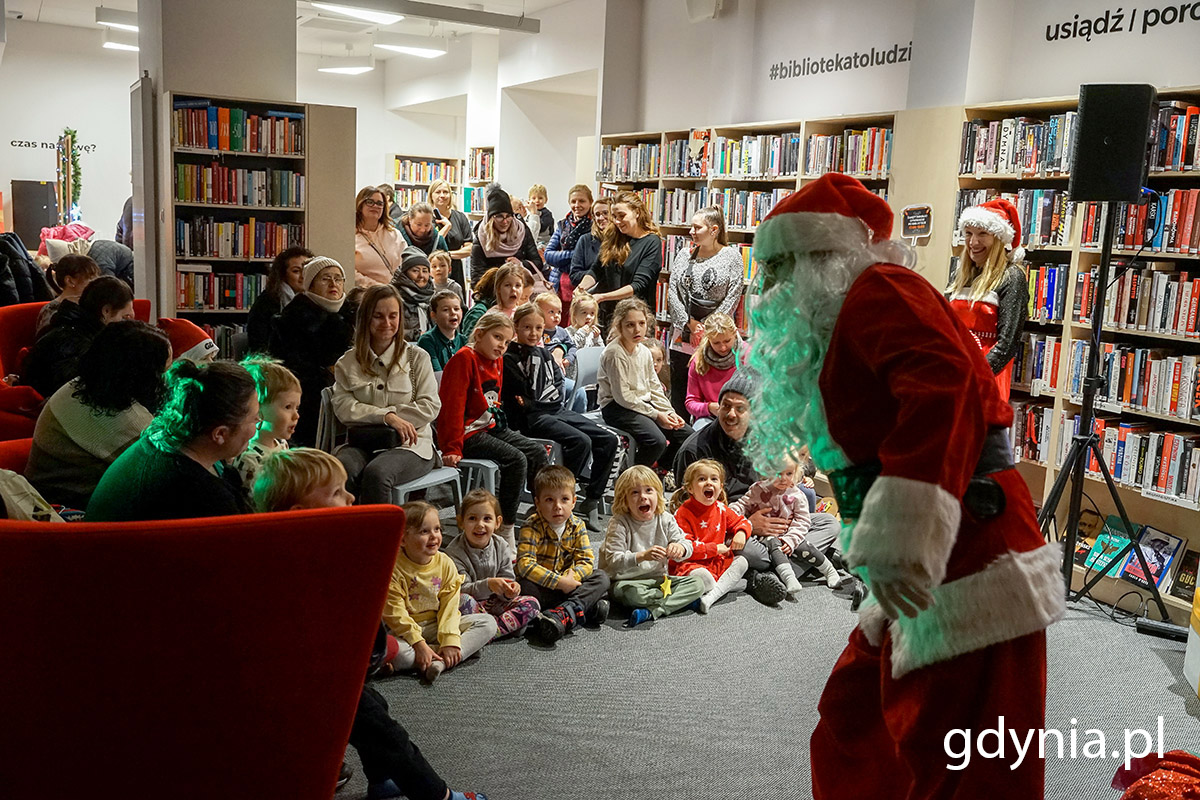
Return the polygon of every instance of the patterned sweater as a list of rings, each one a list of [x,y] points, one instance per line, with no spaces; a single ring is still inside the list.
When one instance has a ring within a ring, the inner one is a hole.
[[[463,580],[451,558],[444,553],[438,552],[429,563],[423,565],[412,562],[401,549],[397,556],[387,594],[382,620],[394,635],[411,645],[423,640],[422,627],[437,621],[437,641],[428,644],[460,647],[460,590]]]
[[[694,547],[689,561],[670,564],[670,574],[686,574],[700,567],[706,568],[715,577],[719,577],[729,566],[735,556],[732,552],[721,556],[717,549],[719,545],[726,544],[739,532],[750,535],[751,527],[749,521],[718,500],[707,506],[691,497],[675,512],[676,521]]]
[[[462,455],[462,444],[465,439],[481,431],[489,429],[495,425],[494,412],[499,409],[503,375],[501,359],[485,359],[469,346],[464,346],[446,364],[439,390],[441,409],[437,421],[437,439],[443,455]]]
[[[744,496],[730,505],[731,510],[747,518],[764,509],[769,511],[769,516],[790,521],[786,532],[778,537],[782,542],[786,542],[794,551],[800,545],[811,526],[811,519],[807,499],[800,489],[795,486],[785,491],[780,491],[774,487],[774,479],[759,481],[753,484]]]

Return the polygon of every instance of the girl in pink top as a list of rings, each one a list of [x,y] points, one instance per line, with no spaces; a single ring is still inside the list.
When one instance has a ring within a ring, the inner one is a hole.
[[[696,420],[714,418],[717,412],[720,391],[733,374],[739,364],[745,362],[750,346],[742,340],[733,319],[725,313],[715,312],[702,321],[704,333],[690,361],[687,374],[686,409]]]

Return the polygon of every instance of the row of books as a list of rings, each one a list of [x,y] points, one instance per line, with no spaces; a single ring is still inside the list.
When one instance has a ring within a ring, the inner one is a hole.
[[[1194,355],[1173,355],[1164,350],[1109,342],[1103,342],[1100,351],[1100,370],[1106,381],[1097,393],[1098,407],[1114,412],[1129,409],[1186,420],[1200,419],[1200,399],[1197,395],[1198,381],[1197,370],[1200,358]],[[1071,341],[1067,385],[1073,398],[1081,397],[1091,344],[1088,340]]]
[[[698,189],[678,189],[668,188],[663,190],[661,214],[659,218],[662,224],[681,225],[689,225],[693,216],[701,209],[709,205],[709,191],[706,186]]]
[[[707,177],[709,165],[710,131],[706,129],[692,129],[687,139],[668,140],[663,173],[665,177],[702,178]]]
[[[219,222],[210,217],[197,217],[189,219],[176,218],[176,255],[181,257],[220,258],[272,258],[283,250],[293,246],[304,246],[304,226],[300,224],[257,221],[253,216],[243,222]]]
[[[1147,590],[1151,580],[1161,591],[1190,604],[1194,598],[1200,552],[1188,549],[1184,540],[1167,532],[1152,527],[1131,522],[1134,535],[1138,541],[1150,573],[1148,580],[1133,549],[1117,565],[1112,563],[1131,541],[1128,532],[1119,515],[1108,515],[1100,530],[1094,535],[1081,535],[1076,547],[1075,563],[1090,571],[1100,572],[1110,577],[1122,579]],[[1085,534],[1083,520],[1080,521],[1081,534]],[[1088,511],[1090,517],[1098,518],[1098,514]]]
[[[1144,204],[1118,203],[1112,205],[1090,202],[1085,205],[1080,246],[1088,248],[1101,248],[1106,217],[1110,210],[1115,214],[1113,247],[1117,249],[1146,249],[1151,251],[1192,255],[1200,254],[1200,188],[1166,190]]]
[[[457,184],[459,171],[458,164],[442,161],[419,160],[401,157],[396,157],[395,162],[395,181],[406,183],[429,183],[435,180],[444,180],[452,184]]]
[[[1067,246],[1070,242],[1071,230],[1076,204],[1068,199],[1066,190],[1042,188],[1032,189],[1021,189],[1015,193],[1001,193],[992,188],[959,189],[956,199],[955,221],[968,208],[999,198],[1008,199],[1017,208],[1021,225],[1021,246]],[[962,243],[956,228],[953,238],[956,244]]]
[[[229,360],[234,358],[236,354],[234,349],[233,340],[234,336],[246,332],[246,326],[242,324],[224,324],[214,325],[197,322],[200,327],[211,337],[218,347],[218,358],[222,360]]]
[[[214,105],[207,99],[175,99],[171,120],[173,145],[177,146],[246,153],[303,155],[304,149],[304,112],[268,110],[265,116],[242,109]]]
[[[1183,101],[1160,101],[1158,114],[1154,119],[1149,167],[1151,171],[1184,171],[1200,169],[1200,149],[1197,145],[1197,128],[1200,123],[1200,108]]]
[[[429,193],[427,188],[421,187],[397,186],[394,189],[395,197],[393,203],[404,210],[416,203],[429,201]]]
[[[598,177],[602,180],[656,180],[660,174],[661,146],[657,143],[641,143],[630,145],[604,145],[601,149]]]
[[[176,162],[175,199],[180,202],[270,207],[288,207],[301,208],[304,204],[306,178],[302,173],[290,170],[229,168],[214,161],[206,166]]]
[[[262,292],[266,282],[266,276],[262,274],[246,273],[221,274],[221,273],[185,271],[181,264],[176,274],[177,303],[178,309],[203,310],[248,310]]]
[[[1051,454],[1049,448],[1053,417],[1053,408],[1046,403],[1033,401],[1015,400],[1010,403],[1013,409],[1013,424],[1009,431],[1011,444],[1014,454],[1022,458],[1042,464],[1047,463]]]
[[[1196,504],[1200,491],[1200,432],[1184,432],[1156,429],[1152,423],[1123,421],[1109,417],[1096,417],[1092,428],[1099,438],[1102,453],[1109,471],[1116,483],[1137,490],[1145,496],[1178,504]],[[1069,415],[1064,411],[1061,418],[1060,445],[1057,459],[1060,466],[1063,462],[1073,437],[1079,432],[1080,415]],[[1093,477],[1100,477],[1099,463],[1093,453],[1084,470]]]
[[[1036,395],[1055,390],[1058,384],[1057,378],[1062,346],[1060,338],[1052,335],[1035,333],[1023,333],[1013,361],[1012,385]]]
[[[870,127],[865,129],[847,129],[839,134],[829,135],[814,134],[809,137],[806,146],[804,174],[811,176],[820,175],[829,172],[842,172],[856,177],[885,178],[889,175],[893,132],[891,128]]]
[[[713,139],[711,147],[712,172],[717,176],[737,179],[791,176],[798,174],[801,136],[797,133],[748,135],[738,138],[718,136]]]
[[[472,187],[468,186],[463,188],[463,209],[465,213],[483,214],[485,209],[486,195],[485,187]],[[397,201],[399,201],[399,192],[397,195]]]
[[[775,205],[792,193],[793,189],[780,188],[769,191],[754,191],[714,188],[709,195],[709,204],[719,208],[724,212],[727,228],[754,228],[768,215]]]
[[[1114,259],[1112,263],[1112,277],[1105,298],[1103,321],[1106,328],[1132,330],[1199,339],[1198,312],[1200,308],[1200,283],[1186,271],[1173,272],[1173,263],[1151,261],[1142,269],[1132,266],[1132,262]],[[1090,323],[1094,302],[1094,293],[1098,286],[1098,266],[1076,275],[1076,289],[1072,315],[1074,320],[1083,323]]]
[[[475,182],[485,182],[493,180],[495,158],[494,149],[472,148],[469,154],[467,167],[470,181]]]
[[[1065,315],[1066,289],[1069,272],[1069,266],[1051,263],[1038,264],[1029,263],[1028,268],[1029,305],[1027,310],[1029,319],[1044,322],[1062,322]]]
[[[959,175],[1063,174],[1068,172],[1077,129],[1077,112],[1069,111],[1044,120],[1023,116],[990,121],[978,119],[965,121],[962,128]]]

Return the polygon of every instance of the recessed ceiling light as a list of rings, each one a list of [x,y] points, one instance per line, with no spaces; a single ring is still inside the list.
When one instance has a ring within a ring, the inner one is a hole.
[[[373,45],[378,48],[425,58],[435,58],[446,54],[447,49],[445,40],[426,37],[381,32],[376,34]]]
[[[101,7],[95,7],[95,22],[100,25],[112,28],[134,32],[139,31],[137,13],[116,9]]]
[[[380,25],[391,25],[404,19],[403,15],[395,14],[321,2],[312,2],[313,7],[353,18],[362,20]]]
[[[322,72],[338,74],[356,75],[365,73],[374,70],[374,56],[353,57],[347,56],[345,57],[323,57],[319,60],[317,70]]]

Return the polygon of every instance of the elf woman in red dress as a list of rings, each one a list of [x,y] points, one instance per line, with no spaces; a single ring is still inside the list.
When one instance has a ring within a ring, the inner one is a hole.
[[[1021,266],[1025,251],[1020,245],[1021,234],[1019,215],[1012,203],[1002,198],[965,209],[959,220],[959,229],[964,241],[964,254],[955,279],[946,294],[953,310],[979,343],[994,374],[1002,399],[1009,400],[1012,375],[1012,362],[1020,343],[1020,334],[1028,313],[1029,298],[1026,274]]]

